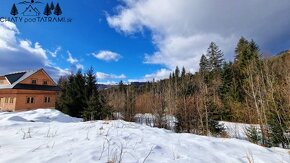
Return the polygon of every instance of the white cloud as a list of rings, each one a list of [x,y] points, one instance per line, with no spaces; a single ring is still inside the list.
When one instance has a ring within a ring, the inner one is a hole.
[[[59,76],[64,75],[69,73],[69,71],[61,68],[52,64],[47,55],[47,51],[42,48],[41,44],[37,42],[33,43],[27,39],[20,39],[18,36],[19,32],[15,24],[10,22],[0,22],[0,74],[3,74],[16,71],[27,70],[33,70],[41,68],[47,69],[46,70],[56,81]]]
[[[16,35],[20,33],[19,32],[15,24],[14,24],[10,22],[3,22],[1,23],[0,24],[0,49],[5,50],[13,51],[17,51],[17,50],[13,45],[17,44]]]
[[[131,82],[141,82],[154,81],[152,80],[158,81],[164,79],[169,78],[169,76],[172,71],[168,69],[163,69],[165,68],[161,69],[155,72],[150,74],[146,74],[143,78],[139,79],[130,79],[128,80],[129,84]]]
[[[79,69],[83,70],[84,68],[85,67],[81,64],[76,64],[76,69],[79,70]]]
[[[127,77],[123,74],[119,75],[111,74],[109,74],[101,72],[97,72],[96,75],[97,79],[102,79],[100,80],[109,79],[124,79]]]
[[[55,58],[55,56],[56,58],[58,54],[61,50],[61,47],[60,46],[58,47],[53,51],[47,50],[50,55]]]
[[[228,47],[226,50],[225,48],[232,43],[235,37],[223,38],[221,36],[213,34],[208,34],[204,35],[196,35],[187,37],[183,36],[170,36],[162,40],[158,41],[158,47],[161,49],[152,55],[145,55],[145,63],[156,64],[162,64],[171,70],[174,70],[176,66],[184,67],[192,72],[196,71],[198,67],[201,55],[206,53],[208,47],[208,43],[210,43],[212,39],[220,43],[218,44],[224,48],[224,50],[229,51],[234,46]]]
[[[45,51],[37,41],[33,46],[32,43],[32,42],[28,40],[20,40],[20,47],[22,48],[31,54],[36,55],[34,56],[39,56],[43,58],[44,58],[47,62],[48,58],[46,54],[46,49]]]
[[[98,84],[111,85],[118,85],[118,82],[114,81],[110,81],[100,82],[98,80]]]
[[[117,14],[106,17],[110,27],[128,34],[132,34],[138,32],[142,32],[145,28],[150,30],[153,36],[152,41],[158,50],[152,54],[145,55],[145,63],[158,64],[164,65],[171,70],[177,65],[180,67],[184,66],[192,71],[197,70],[200,57],[206,50],[211,41],[216,42],[224,52],[228,59],[232,58],[234,53],[234,48],[238,40],[242,36],[254,39],[260,45],[262,50],[267,50],[272,46],[283,44],[285,48],[290,46],[289,38],[290,28],[290,22],[287,17],[290,13],[290,0],[281,0],[278,2],[271,0],[260,0],[250,1],[240,0],[236,1],[228,0],[221,0],[217,1],[207,0],[196,0],[192,1],[188,0],[123,0],[123,5],[117,7]]]
[[[78,59],[74,58],[71,52],[69,51],[67,51],[68,56],[67,60],[71,65],[71,71],[75,72],[79,70],[83,70],[84,68],[85,67],[81,64],[80,64]]]
[[[115,61],[115,62],[119,60],[122,56],[120,54],[110,51],[106,50],[102,50],[104,51],[101,51],[97,53],[92,53],[92,55],[98,59],[103,60],[108,62],[111,61]]]
[[[67,61],[71,64],[75,64],[79,61],[75,58],[74,59],[72,55],[68,50],[67,52],[68,56]]]
[[[167,69],[161,69],[154,73],[145,75],[145,79],[151,81],[154,79],[155,80],[161,80],[169,77],[169,76],[172,71]]]
[[[58,79],[62,76],[66,76],[71,74],[71,71],[70,70],[66,68],[66,69],[61,68],[55,65],[49,64],[51,65],[48,65],[44,67],[46,71],[54,80],[54,81],[58,81]]]

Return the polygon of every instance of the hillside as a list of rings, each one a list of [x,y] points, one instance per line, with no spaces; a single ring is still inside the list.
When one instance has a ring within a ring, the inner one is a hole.
[[[164,129],[160,129],[123,121],[105,121],[83,122],[77,118],[73,118],[55,110],[39,110],[15,113],[0,112],[0,162],[68,162],[123,162],[127,163],[150,162],[178,162],[182,163],[191,162],[226,162],[230,163],[241,162],[264,162],[275,163],[290,162],[290,156],[288,150],[277,148],[265,148],[242,140],[199,136],[191,134],[177,134]]]

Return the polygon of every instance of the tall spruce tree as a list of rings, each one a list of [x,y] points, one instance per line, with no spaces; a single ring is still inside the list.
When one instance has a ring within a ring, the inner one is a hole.
[[[224,60],[223,57],[223,53],[219,48],[214,42],[211,42],[207,51],[207,55],[209,62],[209,66],[211,71],[214,70],[219,70],[223,67],[222,66]]]
[[[109,111],[104,98],[99,92],[97,85],[97,81],[93,68],[91,67],[87,72],[85,76],[86,81],[85,94],[87,101],[86,103],[87,105],[84,109],[82,113],[82,117],[83,117],[85,121],[94,120],[98,120],[106,118],[108,115],[109,117]]]
[[[90,68],[85,75],[79,70],[76,74],[72,74],[67,78],[60,78],[59,85],[62,89],[58,97],[57,102],[57,109],[71,116],[76,117],[84,118],[84,120],[96,120],[105,118],[110,115],[110,109],[106,103],[106,99],[99,92],[96,85],[96,77],[94,74],[93,68]]]
[[[61,90],[57,97],[56,104],[56,109],[57,109],[63,112],[68,114],[69,112],[66,107],[65,104],[65,99],[67,95],[68,79],[67,77],[63,77],[61,76],[58,81],[58,85],[61,89]]]
[[[103,106],[99,99],[99,94],[98,96],[97,92],[93,92],[91,96],[90,96],[88,101],[87,102],[87,107],[85,107],[83,112],[82,113],[82,118],[86,121],[99,120],[101,119],[101,115],[103,107]]]
[[[290,148],[290,140],[289,136],[286,135],[286,130],[289,129],[289,126],[287,126],[287,119],[285,118],[286,116],[281,114],[281,116],[278,111],[274,112],[273,111],[269,114],[268,125],[269,123],[270,133],[270,140],[271,146],[281,147],[286,148]],[[290,121],[288,118],[288,122]]]
[[[245,100],[245,93],[244,88],[245,80],[247,77],[246,72],[249,65],[255,63],[259,68],[260,62],[260,55],[259,48],[256,43],[252,40],[250,42],[243,37],[241,37],[241,38],[239,41],[235,50],[236,55],[235,58],[234,66],[235,68],[234,73],[234,77],[237,81],[237,86],[236,90],[237,90],[239,101],[242,102]]]
[[[223,104],[223,108],[221,113],[220,115],[222,120],[232,121],[233,120],[232,117],[233,117],[231,112],[232,108],[233,107],[229,104],[234,100],[236,100],[238,99],[237,94],[235,87],[235,82],[233,70],[233,63],[229,62],[224,62],[221,75],[222,84],[221,85],[219,88],[219,95]]]
[[[199,73],[200,71],[203,75],[205,72],[209,72],[209,62],[205,55],[202,55],[200,60],[199,67],[200,65]]]
[[[97,82],[96,75],[95,75],[93,67],[90,67],[90,68],[87,72],[85,76],[86,81],[85,94],[87,100],[91,99],[90,98],[93,94],[94,92],[95,94],[98,93]]]
[[[183,79],[185,77],[186,73],[185,67],[182,67],[181,76]]]
[[[247,40],[243,37],[241,37],[239,41],[235,50],[236,55],[235,58],[235,63],[238,64],[239,68],[241,69],[245,69],[245,67],[249,64],[250,54],[249,41]]]
[[[176,66],[175,73],[175,77],[178,78],[180,77],[180,70],[178,66]]]
[[[84,109],[86,106],[85,87],[85,79],[83,75],[80,70],[74,76],[73,74],[69,77],[69,81],[67,85],[67,90],[65,100],[64,98],[65,110],[69,113],[66,113],[74,117],[78,117],[80,118],[82,117],[82,113]]]
[[[248,60],[253,60],[257,62],[259,61],[260,55],[260,50],[258,46],[254,40],[251,40],[249,44],[250,56],[249,55]]]

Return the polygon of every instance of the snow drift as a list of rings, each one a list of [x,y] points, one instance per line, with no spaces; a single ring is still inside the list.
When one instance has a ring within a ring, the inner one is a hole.
[[[119,120],[113,121],[81,122],[81,119],[73,118],[55,110],[47,110],[41,109],[39,110],[16,113],[10,113],[0,112],[0,162],[14,162],[12,163],[23,162],[97,162],[104,163],[109,161],[114,162],[136,163],[141,162],[178,162],[182,163],[203,162],[221,162],[225,163],[246,162],[264,162],[275,163],[290,162],[290,156],[287,150],[276,148],[265,148],[248,142],[244,140],[206,137],[189,134],[178,134],[164,129],[152,128],[145,125],[140,125]]]

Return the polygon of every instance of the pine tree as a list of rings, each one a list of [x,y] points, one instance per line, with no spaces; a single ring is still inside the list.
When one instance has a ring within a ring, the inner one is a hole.
[[[99,97],[94,91],[93,93],[90,97],[87,103],[87,107],[85,107],[83,113],[82,111],[82,116],[84,120],[84,121],[88,121],[99,120],[101,119],[101,112],[102,106],[100,102],[99,101]]]
[[[105,98],[98,92],[93,92],[93,93],[90,98],[88,102],[87,100],[87,107],[85,107],[82,113],[82,116],[85,121],[102,120],[107,118],[111,116],[111,113],[109,107],[107,106]]]
[[[174,79],[176,77],[174,72],[172,72],[172,78]]]
[[[11,10],[10,14],[14,16],[18,15],[18,10],[15,4],[16,3],[14,3],[11,9]]]
[[[224,126],[221,124],[219,124],[218,120],[219,116],[218,111],[219,110],[218,108],[213,101],[208,101],[206,102],[207,110],[208,127],[209,132],[208,130],[207,133],[209,134],[210,132],[210,135],[217,136],[221,134],[224,130]],[[205,126],[207,125],[205,124],[204,124]],[[205,122],[206,124],[206,121]]]
[[[178,66],[176,66],[175,73],[175,77],[178,78],[180,77],[180,70]]]
[[[255,42],[254,40],[251,40],[250,44],[249,42],[250,57],[249,55],[248,60],[253,60],[258,61],[260,56],[260,50],[258,46]]]
[[[51,2],[50,7],[51,10],[54,10],[55,8],[54,4],[55,3]]]
[[[62,11],[58,2],[57,5],[56,5],[54,10],[54,14],[58,16],[62,14]]]
[[[235,57],[234,68],[235,66],[234,73],[234,78],[236,81],[237,88],[236,89],[237,95],[235,99],[238,99],[239,102],[244,102],[246,93],[244,89],[245,79],[247,78],[246,71],[247,68],[252,61],[250,59],[250,54],[249,41],[247,40],[243,37],[241,37],[241,38],[239,41],[235,50],[236,55]]]
[[[86,81],[85,95],[87,100],[89,100],[93,93],[93,92],[96,93],[98,92],[97,83],[96,85],[97,81],[95,73],[94,75],[94,71],[93,67],[90,67],[90,68],[87,72],[85,77]]]
[[[238,42],[237,46],[235,50],[236,55],[235,60],[237,61],[241,61],[242,58],[244,54],[242,53],[245,53],[247,50],[249,42],[243,37],[242,36]]]
[[[58,97],[57,102],[56,108],[69,115],[75,117],[82,117],[86,120],[92,120],[103,119],[111,115],[110,109],[106,103],[106,99],[99,92],[96,85],[96,78],[94,74],[93,68],[90,68],[84,76],[80,69],[76,74],[72,74],[67,78],[60,78],[59,85],[62,89]]]
[[[85,87],[85,79],[81,71],[78,71],[76,75],[71,75],[69,78],[69,80],[67,88],[66,96],[64,100],[65,106],[65,110],[68,110],[68,114],[74,117],[78,117],[80,118],[84,109],[86,106]]]
[[[209,62],[205,55],[202,55],[200,61],[199,65],[200,67],[199,71],[203,74],[206,72],[209,72]]]
[[[253,61],[257,62],[260,56],[259,48],[257,44],[252,39],[250,42],[246,40],[246,39],[242,37],[239,42],[236,49],[236,59],[240,62],[238,62],[244,70],[244,67],[246,67]]]
[[[68,84],[68,78],[64,77],[60,77],[58,81],[58,86],[61,88],[61,92],[58,94],[56,104],[56,109],[57,109],[65,113],[67,113],[70,111],[66,110],[65,106],[65,102],[64,101],[66,97],[66,95]]]
[[[270,137],[271,145],[273,146],[286,148],[290,148],[290,138],[286,136],[286,130],[288,129],[287,122],[287,121],[284,115],[277,115],[280,113],[276,112],[272,112],[270,115],[268,122],[270,130]]]
[[[258,127],[253,126],[248,127],[246,128],[246,132],[245,132],[247,137],[249,141],[253,143],[258,144],[261,142],[261,132],[260,134],[257,128]]]
[[[47,2],[44,12],[44,15],[48,16],[52,14],[50,7],[49,6]]]
[[[252,40],[250,42],[243,37],[242,36],[240,40],[239,41],[235,50],[236,55],[235,57],[234,68],[235,66],[234,73],[234,79],[236,79],[237,85],[236,91],[239,102],[244,102],[246,94],[245,90],[244,89],[246,80],[248,77],[247,72],[251,64],[256,66],[256,68],[260,69],[261,63],[260,58],[260,54],[258,45]]]
[[[222,83],[218,90],[219,94],[219,98],[220,96],[222,103],[223,101],[223,107],[222,111],[220,115],[222,120],[230,121],[234,120],[232,118],[233,116],[231,112],[232,106],[230,105],[232,101],[238,99],[237,94],[235,87],[235,82],[233,70],[233,65],[230,61],[229,63],[225,62],[224,63],[222,70],[221,77]]]
[[[209,66],[211,71],[214,70],[220,70],[222,66],[224,58],[223,60],[223,54],[222,52],[217,45],[213,42],[211,42],[207,51],[207,55],[209,62]]]
[[[184,78],[186,74],[186,71],[184,67],[182,67],[181,77]]]

